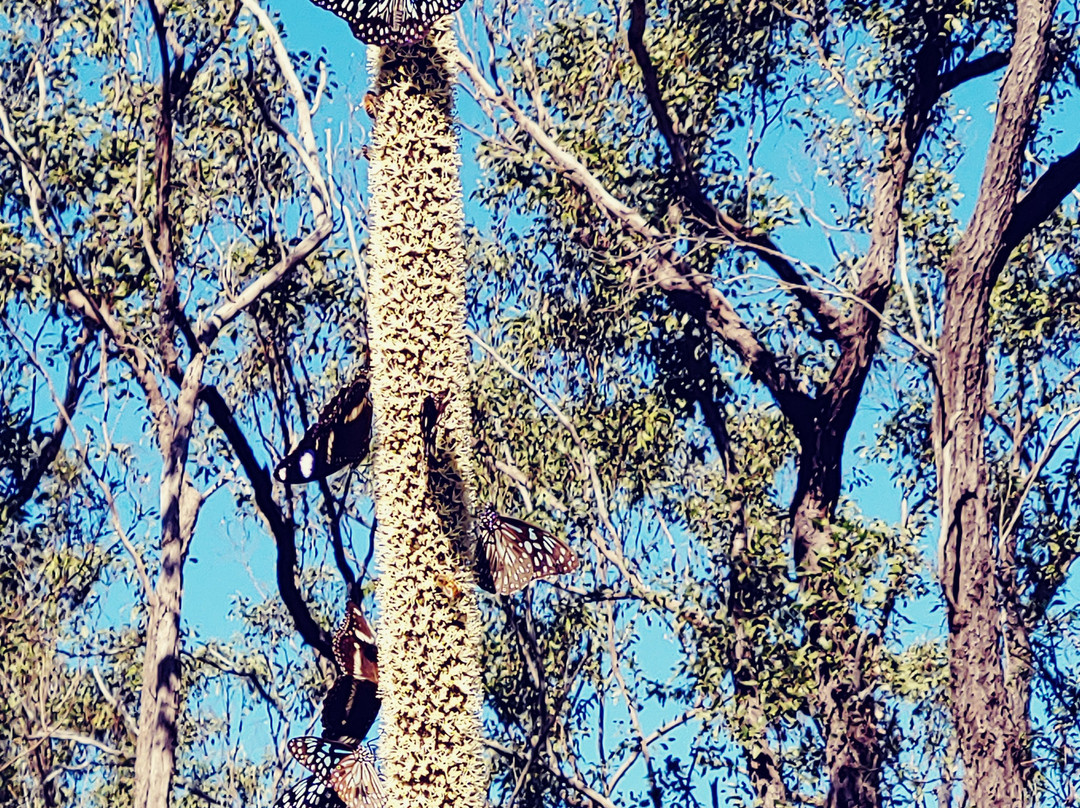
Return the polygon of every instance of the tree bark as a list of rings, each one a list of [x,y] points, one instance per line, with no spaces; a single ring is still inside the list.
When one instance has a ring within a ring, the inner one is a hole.
[[[183,581],[183,567],[202,498],[187,480],[184,473],[205,357],[202,353],[194,355],[186,372],[172,423],[159,426],[159,433],[169,436],[162,448],[165,460],[161,485],[161,509],[162,515],[160,573],[152,594],[148,593],[148,618],[142,672],[142,684],[135,764],[135,783],[133,805],[137,808],[168,808],[174,772],[180,695],[180,621]]]
[[[1026,679],[1010,680],[1002,633],[1003,615],[995,537],[989,494],[986,443],[990,294],[1008,257],[1006,234],[1016,212],[1023,156],[1047,58],[1047,41],[1055,3],[1051,0],[1022,0],[1017,4],[1015,36],[1008,69],[999,90],[995,127],[972,220],[945,268],[945,297],[937,372],[938,385],[933,427],[933,441],[938,478],[941,527],[939,576],[946,600],[949,627],[950,703],[964,766],[964,785],[968,804],[985,807],[1025,805],[1030,770],[1029,719],[1024,709],[1028,697],[1009,690]]]
[[[925,18],[926,38],[914,55],[912,78],[902,112],[888,132],[881,169],[875,178],[869,249],[859,268],[857,295],[866,305],[857,305],[837,324],[836,339],[841,352],[824,386],[810,407],[798,413],[784,410],[800,442],[799,478],[792,506],[794,556],[801,588],[814,594],[814,604],[807,610],[807,642],[818,651],[816,712],[822,725],[829,782],[827,808],[870,807],[881,805],[880,774],[883,751],[873,681],[865,681],[868,660],[872,658],[877,638],[863,630],[824,561],[837,554],[833,523],[842,488],[842,457],[845,443],[880,341],[881,322],[877,312],[884,310],[894,274],[904,190],[927,127],[931,110],[938,99],[939,75],[945,47],[941,18],[931,14]]]
[[[369,309],[372,376],[371,393],[377,430],[374,457],[377,532],[380,686],[383,700],[381,748],[390,806],[480,808],[486,800],[487,776],[481,756],[479,618],[467,538],[467,509],[472,483],[469,431],[471,407],[465,334],[463,207],[458,146],[453,119],[453,97],[445,54],[454,46],[447,18],[418,46],[382,50],[375,83],[377,94],[370,169],[371,215]],[[446,394],[447,406],[436,426],[438,457],[446,459],[447,474],[429,472],[421,434],[420,410],[427,394]]]

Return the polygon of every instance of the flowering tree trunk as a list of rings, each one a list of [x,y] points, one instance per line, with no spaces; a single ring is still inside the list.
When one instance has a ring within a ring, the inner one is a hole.
[[[373,403],[377,437],[374,466],[381,621],[378,634],[383,709],[382,754],[391,805],[481,807],[486,796],[486,773],[480,754],[480,703],[479,618],[471,572],[464,560],[469,556],[466,507],[470,488],[468,367],[465,334],[463,207],[457,139],[453,127],[453,100],[445,54],[453,41],[447,25],[442,22],[422,45],[382,52],[377,63],[374,144],[370,156],[371,219],[369,308]],[[420,411],[428,394],[446,395],[446,409],[437,422],[440,457],[454,472],[430,474],[420,431]]]

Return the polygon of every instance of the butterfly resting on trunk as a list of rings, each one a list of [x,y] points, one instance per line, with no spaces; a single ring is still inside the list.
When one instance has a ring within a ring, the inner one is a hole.
[[[369,395],[369,377],[366,368],[346,387],[339,391],[321,411],[316,423],[309,428],[294,449],[282,459],[274,471],[276,479],[289,485],[305,484],[328,476],[343,468],[360,462],[367,456],[370,444],[372,423],[372,407]]]
[[[378,667],[374,632],[351,596],[347,602],[345,618],[333,636],[333,653],[341,672],[324,701],[322,718],[323,737],[306,736],[289,740],[288,747],[293,757],[312,773],[281,794],[275,802],[275,808],[383,808],[385,797],[373,752],[361,743],[371,727],[379,710],[380,701],[377,695]]]
[[[294,758],[312,773],[279,796],[274,804],[275,808],[383,808],[385,798],[374,755],[366,746],[340,743],[312,736],[291,739],[287,746]]]
[[[374,632],[355,602],[351,599],[347,602],[346,617],[333,636],[334,657],[342,672],[324,699],[322,721],[324,737],[337,741],[358,743],[366,736],[378,713],[381,703],[377,693],[379,675]]]

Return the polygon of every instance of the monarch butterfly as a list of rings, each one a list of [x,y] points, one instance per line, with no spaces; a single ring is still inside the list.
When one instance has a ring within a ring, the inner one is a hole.
[[[546,531],[529,523],[499,514],[489,505],[477,512],[474,522],[478,539],[475,567],[480,587],[488,592],[509,595],[522,589],[535,580],[571,572],[578,567],[578,559],[569,545]]]
[[[324,478],[346,466],[358,463],[367,456],[370,443],[372,420],[372,408],[369,396],[369,379],[366,369],[361,371],[351,384],[339,391],[322,410],[316,423],[308,429],[297,445],[276,467],[275,475],[278,480],[289,485],[303,484]]]
[[[378,46],[411,44],[420,41],[434,22],[441,17],[453,13],[463,4],[464,0],[313,0],[315,4],[332,12],[347,22],[356,38],[365,43]]]
[[[323,702],[322,724],[325,736],[337,740],[350,740],[358,742],[366,736],[379,712],[381,701],[377,695],[378,667],[374,633],[357,605],[350,599],[347,604],[346,616],[333,637],[334,656],[343,673],[334,683]]]

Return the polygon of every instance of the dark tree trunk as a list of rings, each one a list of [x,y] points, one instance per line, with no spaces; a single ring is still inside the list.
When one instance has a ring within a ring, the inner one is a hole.
[[[1003,603],[998,583],[1000,574],[989,494],[986,441],[990,293],[1008,257],[1009,228],[1017,212],[1022,160],[1046,62],[1048,33],[1054,7],[1052,0],[1021,0],[1016,7],[1016,34],[1008,68],[999,91],[997,117],[973,219],[945,269],[945,299],[937,371],[938,384],[933,437],[938,479],[941,526],[939,575],[948,609],[951,707],[964,766],[964,783],[968,804],[987,808],[1024,805],[1030,764],[1028,698],[1014,689],[1018,683],[1026,690],[1025,677],[1010,682],[1003,633]]]

